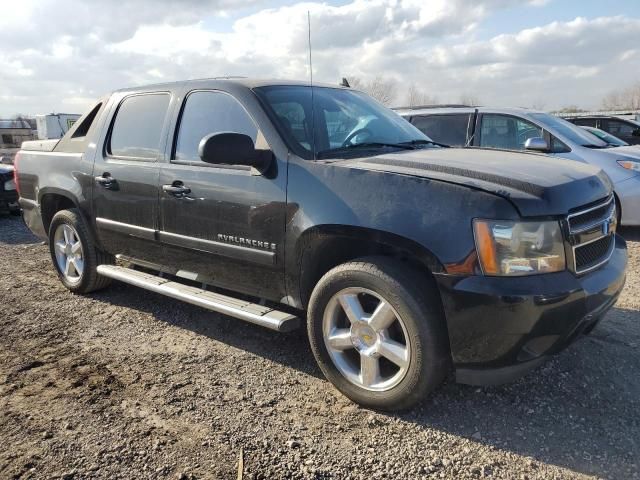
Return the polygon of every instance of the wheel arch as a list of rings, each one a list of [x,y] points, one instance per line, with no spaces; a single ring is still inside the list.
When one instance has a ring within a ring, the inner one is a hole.
[[[74,208],[78,210],[83,218],[91,228],[91,224],[83,213],[77,198],[67,191],[56,188],[48,188],[40,190],[38,202],[43,224],[45,231],[48,235],[51,222],[56,213],[60,211]]]
[[[422,272],[428,277],[432,278],[432,273],[444,271],[444,266],[432,251],[412,240],[389,232],[363,227],[340,225],[319,225],[306,230],[298,239],[295,249],[295,258],[292,264],[296,269],[299,307],[306,309],[313,289],[322,276],[337,265],[362,257],[375,255],[395,258]]]

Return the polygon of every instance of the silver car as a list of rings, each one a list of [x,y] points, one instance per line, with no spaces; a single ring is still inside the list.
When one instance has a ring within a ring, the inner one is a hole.
[[[613,147],[593,134],[563,119],[542,112],[521,108],[455,107],[402,108],[396,111],[436,142],[459,147],[477,147],[513,150],[527,150],[543,152],[559,158],[579,161],[596,165],[608,174],[614,184],[620,224],[631,226],[640,226],[640,150],[635,147]]]

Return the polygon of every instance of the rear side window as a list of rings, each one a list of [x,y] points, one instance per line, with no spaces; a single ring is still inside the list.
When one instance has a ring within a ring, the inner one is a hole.
[[[434,141],[440,143],[452,146],[464,146],[467,141],[467,132],[471,114],[453,114],[449,115],[434,115],[413,117],[412,122],[416,127]]]
[[[577,118],[575,119],[570,119],[569,121],[577,125],[582,126],[597,127],[597,120],[595,119],[581,118]]]
[[[162,130],[170,100],[169,94],[168,93],[152,94],[136,95],[125,98],[118,109],[112,129],[109,147],[109,153],[114,156],[123,157],[131,157],[145,159],[156,159],[160,151]]]
[[[102,106],[102,103],[99,103],[86,115],[84,119],[81,119],[79,124],[73,133],[71,138],[80,138],[86,136],[96,117]]]
[[[632,136],[634,130],[640,128],[632,124],[621,121],[615,120],[607,120],[605,123],[607,131],[615,136],[621,136],[625,137]]]
[[[209,134],[221,132],[232,132],[248,135],[255,143],[258,133],[258,129],[242,105],[232,96],[223,92],[205,91],[196,91],[188,95],[181,117],[179,130],[176,142],[174,159],[180,161],[199,161],[198,148],[200,141]]]

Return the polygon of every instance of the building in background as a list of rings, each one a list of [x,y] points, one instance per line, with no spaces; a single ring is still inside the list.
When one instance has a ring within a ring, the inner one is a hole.
[[[30,123],[25,119],[17,118],[19,119],[5,120],[0,120],[0,148],[19,148],[23,141],[33,140],[34,138],[32,127]]]
[[[77,114],[51,113],[52,114],[36,115],[37,131],[37,137],[39,140],[54,139],[62,138],[64,135],[78,119],[81,115]]]
[[[15,154],[19,149],[23,141],[35,140],[36,136],[33,127],[29,119],[18,118],[16,119],[4,120],[0,119],[0,163],[11,163]]]

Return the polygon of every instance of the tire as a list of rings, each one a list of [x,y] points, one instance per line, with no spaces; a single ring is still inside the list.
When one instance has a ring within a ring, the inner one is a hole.
[[[335,267],[322,277],[312,293],[308,308],[308,334],[312,351],[323,374],[344,395],[363,406],[380,410],[391,411],[409,408],[442,384],[450,369],[450,357],[448,339],[440,298],[433,280],[410,266],[386,257],[367,257]],[[380,315],[371,315],[375,310]]]
[[[57,212],[53,218],[49,230],[49,247],[54,267],[62,283],[72,292],[84,294],[104,288],[110,284],[111,279],[101,276],[97,272],[97,266],[103,264],[114,264],[115,260],[113,256],[99,250],[85,221],[76,208]],[[61,244],[68,244],[63,253]],[[63,257],[74,259],[65,263]],[[67,263],[71,264],[65,272],[65,267]]]

